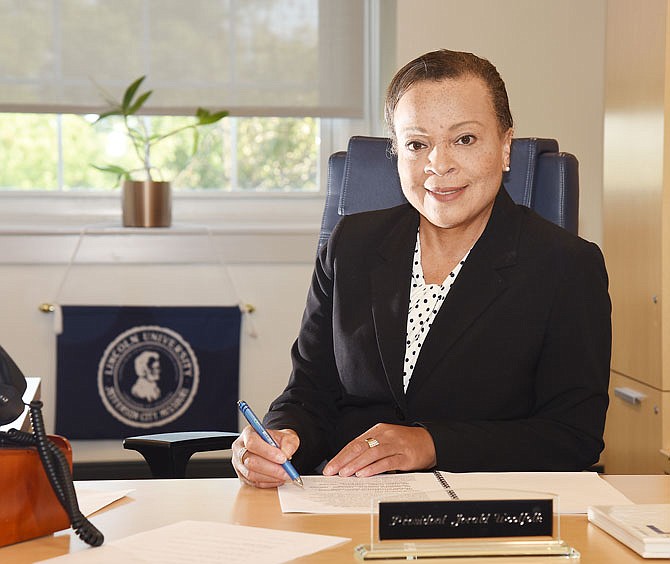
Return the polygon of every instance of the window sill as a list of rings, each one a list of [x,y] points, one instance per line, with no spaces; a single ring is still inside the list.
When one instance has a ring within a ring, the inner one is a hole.
[[[314,257],[323,207],[323,195],[284,195],[278,196],[240,195],[176,195],[173,199],[173,225],[168,228],[125,228],[121,226],[119,195],[21,194],[0,194],[0,264],[66,264],[70,262],[97,264],[189,264],[221,261],[228,264],[271,263],[311,263]]]
[[[321,194],[286,194],[270,195],[248,194],[178,194],[173,195],[173,225],[204,225],[215,233],[318,233],[325,197]],[[99,225],[108,230],[116,228],[124,232],[127,228],[121,227],[121,202],[119,193],[105,194],[38,193],[5,192],[0,194],[0,234],[78,234],[85,228],[92,228]]]

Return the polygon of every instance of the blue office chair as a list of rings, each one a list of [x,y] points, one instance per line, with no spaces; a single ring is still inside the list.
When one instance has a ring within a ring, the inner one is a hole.
[[[325,244],[341,216],[370,210],[387,208],[406,203],[399,181],[396,158],[390,155],[390,141],[386,138],[356,136],[350,139],[347,151],[336,152],[329,158],[327,192],[318,245]],[[503,183],[514,201],[529,207],[545,218],[572,232],[577,234],[579,194],[578,161],[572,154],[558,152],[558,142],[552,139],[520,138],[512,141],[510,172],[504,175]],[[185,478],[187,462],[195,452],[229,449],[239,433],[221,432],[186,432],[149,435],[125,438],[124,448],[139,451],[148,462],[153,478]]]

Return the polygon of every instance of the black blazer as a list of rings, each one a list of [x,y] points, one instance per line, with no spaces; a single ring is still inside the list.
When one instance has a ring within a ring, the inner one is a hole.
[[[418,212],[409,205],[343,217],[317,259],[300,331],[292,349],[293,370],[285,391],[273,402],[264,422],[271,428],[293,428],[302,440],[293,460],[300,472],[309,473],[353,439],[378,422],[423,426],[431,433],[437,451],[437,468],[449,471],[503,471],[582,470],[596,462],[603,447],[602,437],[607,406],[611,339],[610,305],[607,274],[599,248],[548,222],[525,207],[515,205],[502,187],[484,232],[472,250],[435,319],[423,345],[406,393],[403,389],[403,364],[413,255],[419,219]]]

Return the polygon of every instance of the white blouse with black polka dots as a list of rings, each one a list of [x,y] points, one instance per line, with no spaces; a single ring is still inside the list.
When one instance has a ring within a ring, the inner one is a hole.
[[[406,350],[404,362],[403,382],[405,391],[407,390],[420,350],[433,321],[464,263],[470,251],[464,257],[441,284],[426,284],[424,278],[421,262],[421,251],[419,235],[417,231],[417,238],[415,247],[407,324]]]

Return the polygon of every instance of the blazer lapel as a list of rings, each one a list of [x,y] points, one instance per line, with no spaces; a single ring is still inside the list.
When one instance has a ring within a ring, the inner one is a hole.
[[[501,189],[496,199],[491,217],[483,234],[475,245],[436,317],[427,336],[416,364],[407,392],[412,394],[432,372],[435,366],[448,352],[453,345],[491,304],[505,291],[506,285],[505,279],[499,273],[500,269],[514,265],[516,261],[518,238],[520,226],[520,213],[505,190]]]
[[[413,256],[419,220],[417,212],[408,205],[407,211],[390,232],[378,249],[378,261],[372,266],[370,275],[372,308],[378,347],[387,380],[396,401],[403,410],[406,405],[403,384],[403,362],[405,351],[406,328]]]

